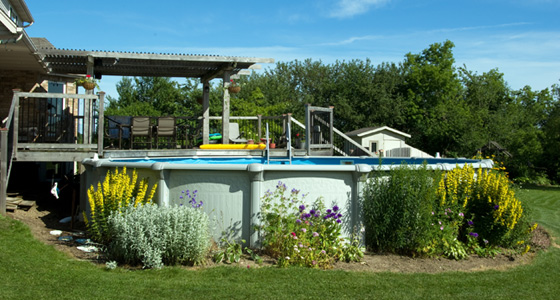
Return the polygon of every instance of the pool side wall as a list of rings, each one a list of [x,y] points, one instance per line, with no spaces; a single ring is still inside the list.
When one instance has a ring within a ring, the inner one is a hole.
[[[179,164],[163,162],[114,162],[108,159],[87,159],[82,162],[86,170],[81,177],[80,205],[89,215],[90,209],[87,197],[87,189],[104,180],[108,170],[126,166],[128,172],[137,171],[139,180],[147,177],[150,189],[156,182],[158,186],[154,199],[159,206],[181,205],[190,205],[186,196],[187,189],[191,195],[196,190],[196,200],[205,202],[202,208],[211,218],[211,234],[217,243],[224,235],[236,241],[243,239],[251,246],[258,247],[260,239],[255,227],[259,225],[258,214],[260,210],[261,199],[267,191],[274,191],[279,182],[286,185],[288,194],[293,187],[305,194],[304,202],[310,206],[317,198],[322,198],[326,206],[338,205],[341,209],[342,216],[342,235],[349,238],[354,230],[359,230],[361,223],[359,204],[362,190],[368,174],[374,169],[388,171],[396,165],[371,166],[366,164],[344,165],[270,165],[257,163],[249,164],[222,164],[218,165],[206,164]],[[429,164],[432,169],[448,170],[456,168],[458,164]],[[472,165],[476,168],[492,168],[492,161],[481,161]]]
[[[147,177],[150,189],[156,182],[158,186],[154,200],[159,206],[190,205],[186,196],[187,189],[191,195],[196,190],[196,200],[205,202],[202,208],[211,218],[211,234],[217,242],[224,234],[236,240],[245,239],[250,246],[259,246],[259,237],[255,227],[259,225],[258,214],[260,210],[261,199],[267,191],[273,192],[280,181],[286,185],[288,194],[294,188],[305,194],[303,202],[310,206],[316,199],[322,198],[326,206],[339,205],[343,218],[343,236],[350,236],[354,227],[361,223],[358,206],[361,186],[372,169],[369,165],[322,166],[268,165],[259,164],[239,165],[184,165],[157,162],[159,163],[131,163],[126,165],[128,173],[136,169],[139,179]],[[123,163],[115,163],[108,160],[85,160],[84,165],[86,169],[82,177],[80,204],[89,215],[90,209],[87,197],[87,189],[104,180],[108,170],[112,170],[117,167],[122,168]]]

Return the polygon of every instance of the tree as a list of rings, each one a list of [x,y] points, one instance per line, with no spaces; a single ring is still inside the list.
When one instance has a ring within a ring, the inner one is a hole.
[[[120,94],[118,100],[108,97],[109,104],[106,110],[106,115],[121,115],[136,116],[141,115],[150,116],[173,115],[180,115],[185,113],[188,108],[184,105],[185,95],[184,91],[180,88],[178,83],[166,77],[136,77],[132,79],[124,76],[117,85],[117,92]]]
[[[405,130],[412,135],[412,144],[430,153],[443,152],[448,155],[457,155],[463,131],[468,125],[468,110],[462,98],[462,86],[457,73],[453,65],[454,61],[452,50],[454,43],[447,41],[442,44],[436,43],[431,45],[420,54],[407,54],[403,65],[407,120]]]

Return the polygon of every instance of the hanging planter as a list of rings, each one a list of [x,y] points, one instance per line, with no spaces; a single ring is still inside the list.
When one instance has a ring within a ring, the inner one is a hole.
[[[84,82],[83,84],[82,82],[82,87],[83,85],[84,89],[88,90],[92,90],[95,88],[96,84],[93,82]]]
[[[228,89],[229,93],[239,93],[241,89],[241,87],[239,86],[229,86]]]
[[[76,86],[80,86],[84,87],[84,89],[88,90],[92,90],[97,87],[97,85],[96,81],[92,76],[88,74],[86,77],[82,77],[75,80],[75,82]]]
[[[241,86],[236,83],[232,78],[230,81],[231,82],[227,89],[228,89],[229,93],[239,93],[241,89]]]

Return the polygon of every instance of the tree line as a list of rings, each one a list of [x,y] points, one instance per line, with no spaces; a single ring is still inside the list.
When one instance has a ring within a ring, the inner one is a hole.
[[[335,106],[334,126],[344,132],[361,128],[385,125],[411,134],[410,145],[432,154],[439,152],[446,157],[472,157],[478,153],[485,155],[496,155],[496,159],[504,163],[512,176],[520,182],[560,182],[560,87],[556,85],[543,90],[533,90],[529,85],[517,90],[511,89],[497,68],[481,74],[468,70],[466,66],[456,67],[453,52],[454,44],[450,41],[430,45],[420,53],[407,53],[402,62],[385,62],[375,66],[369,59],[344,61],[327,64],[309,59],[302,61],[278,62],[276,66],[237,80],[242,86],[241,92],[232,96],[231,115],[243,116],[254,115],[279,115],[291,112],[296,119],[304,120],[304,105],[308,103],[317,106]],[[202,108],[197,100],[202,96],[201,84],[196,80],[190,79],[181,84],[169,78],[136,77],[125,78],[117,84],[118,100],[108,96],[106,115],[158,115],[199,116]],[[210,101],[210,115],[220,115],[223,90],[220,80],[211,84]]]

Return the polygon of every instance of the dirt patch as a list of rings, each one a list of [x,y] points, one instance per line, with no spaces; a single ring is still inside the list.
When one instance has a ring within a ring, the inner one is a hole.
[[[458,261],[449,259],[425,258],[415,258],[390,254],[366,254],[362,261],[357,263],[349,263],[339,262],[334,265],[334,269],[349,271],[412,273],[435,273],[457,271],[468,272],[490,270],[503,270],[530,263],[536,255],[533,251],[525,255],[514,255],[500,254],[493,258],[481,258],[477,256],[472,256],[467,259]],[[27,211],[17,210],[12,213],[8,212],[8,216],[27,224],[35,238],[44,243],[53,246],[58,250],[76,259],[89,261],[96,264],[106,264],[103,255],[98,252],[85,252],[78,249],[81,244],[76,241],[84,238],[83,233],[85,229],[83,223],[75,223],[72,227],[70,223],[60,223],[61,219],[68,217],[69,213],[65,214],[58,209],[60,204],[48,199],[40,205],[36,205]],[[538,227],[531,241],[534,249],[545,249],[552,245],[558,246],[551,242],[551,236],[544,230]],[[274,260],[264,256],[264,262],[260,266],[246,257],[233,266],[256,268],[274,265]],[[218,265],[209,260],[205,266],[188,268],[204,268]],[[62,235],[51,235],[52,230],[60,230]],[[72,241],[64,241],[68,236],[72,237]],[[59,237],[65,237],[62,241]]]

